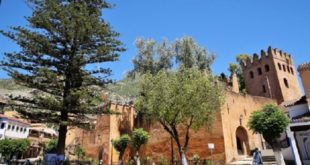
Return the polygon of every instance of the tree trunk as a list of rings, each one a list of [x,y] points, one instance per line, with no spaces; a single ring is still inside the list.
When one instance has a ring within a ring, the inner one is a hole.
[[[181,157],[182,165],[188,165],[187,160],[185,155],[185,151],[184,153],[183,151]]]
[[[285,163],[281,150],[280,144],[276,141],[275,141],[272,147],[274,152],[276,161],[278,165],[285,165]]]
[[[121,152],[119,155],[119,159],[117,165],[122,165],[122,158],[123,154]]]
[[[136,153],[136,165],[140,165],[140,158],[138,150]]]
[[[66,137],[67,129],[67,125],[64,125],[60,124],[59,129],[59,133],[57,147],[57,154],[63,154],[64,156],[65,152],[65,145]]]

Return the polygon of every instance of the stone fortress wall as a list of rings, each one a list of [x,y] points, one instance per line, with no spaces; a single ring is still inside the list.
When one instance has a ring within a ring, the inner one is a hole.
[[[280,50],[269,47],[267,51],[262,50],[260,56],[256,54],[253,55],[253,59],[251,60],[244,61],[242,66],[243,70],[244,78],[246,86],[246,90],[248,94],[256,96],[261,96],[276,99],[279,105],[284,101],[288,101],[293,100],[302,96],[302,93],[298,81],[297,76],[298,74],[294,66],[293,58],[288,54]]]
[[[201,128],[198,132],[191,131],[190,133],[191,137],[187,154],[188,158],[190,158],[195,154],[199,155],[202,159],[211,159],[211,154],[208,148],[208,143],[215,143],[215,148],[213,152],[213,159],[228,162],[232,160],[237,159],[241,156],[248,153],[256,147],[262,148],[262,140],[260,136],[252,133],[247,127],[249,116],[252,112],[257,110],[267,103],[277,103],[274,100],[267,98],[229,92],[226,93],[226,100],[216,117],[211,128],[205,127]],[[118,159],[118,153],[111,147],[111,140],[117,138],[124,133],[130,133],[135,126],[135,112],[133,106],[126,106],[111,104],[111,110],[119,112],[119,115],[98,115],[95,123],[96,127],[93,131],[89,131],[75,128],[74,129],[70,129],[67,135],[67,146],[79,144],[86,150],[86,155],[91,158],[97,160],[103,160],[104,163],[109,163],[111,162],[116,163]],[[150,157],[155,161],[159,161],[164,155],[169,161],[171,158],[171,137],[162,127],[159,123],[147,124],[149,123],[145,123],[141,126],[149,131],[151,136],[147,145],[146,145],[141,148],[141,157]],[[177,147],[174,141],[173,144],[174,155],[178,157]],[[127,151],[124,157],[125,160],[129,160],[131,152]],[[180,137],[184,137],[185,132],[180,127]]]
[[[226,99],[215,119],[210,130],[207,126],[202,128],[198,132],[190,131],[191,138],[189,142],[187,153],[187,158],[191,158],[195,154],[199,155],[202,159],[211,159],[211,154],[208,148],[208,143],[214,143],[215,147],[213,154],[213,159],[227,162],[240,159],[245,155],[249,154],[251,150],[257,147],[263,149],[265,143],[260,135],[255,134],[248,128],[247,124],[251,113],[260,109],[265,105],[270,103],[279,104],[284,101],[288,101],[300,98],[302,94],[297,79],[297,74],[292,57],[288,54],[280,50],[269,47],[267,51],[262,50],[260,55],[254,54],[252,60],[244,61],[242,65],[246,87],[247,94],[239,93],[236,75],[232,75],[232,88],[228,88],[226,94]],[[111,140],[117,138],[124,133],[131,133],[132,129],[138,126],[136,112],[132,106],[128,105],[120,105],[112,104],[111,109],[120,113],[119,115],[104,115],[98,116],[95,123],[96,129],[92,131],[88,131],[77,129],[70,130],[68,134],[68,145],[78,143],[82,145],[86,150],[88,156],[96,160],[103,160],[105,164],[111,162],[116,163],[118,158],[118,154],[111,145]],[[141,125],[140,125],[150,132],[151,136],[147,145],[143,146],[141,150],[141,157],[150,157],[157,162],[164,156],[169,160],[172,158],[172,148],[176,157],[178,157],[176,142],[172,142],[173,147],[171,147],[171,137],[162,127],[159,123],[145,123]],[[310,91],[310,77],[304,76],[303,81],[305,88],[305,92],[309,99]],[[310,64],[303,64],[299,69],[301,76],[306,73],[310,72]],[[134,154],[128,150],[123,158],[127,160]],[[181,138],[185,131],[180,127]]]

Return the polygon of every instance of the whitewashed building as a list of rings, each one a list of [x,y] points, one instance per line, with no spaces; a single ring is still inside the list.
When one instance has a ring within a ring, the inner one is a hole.
[[[5,139],[20,139],[27,138],[29,134],[29,130],[31,126],[30,124],[20,120],[2,115],[0,115],[0,140]]]
[[[290,160],[294,160],[296,165],[310,164],[310,63],[306,63],[299,66],[298,70],[300,74],[303,85],[305,92],[305,96],[293,101],[289,102],[282,103],[282,105],[285,109],[290,119],[290,123],[286,131],[286,135],[289,140],[289,144],[290,148],[285,149],[283,153],[284,157]]]

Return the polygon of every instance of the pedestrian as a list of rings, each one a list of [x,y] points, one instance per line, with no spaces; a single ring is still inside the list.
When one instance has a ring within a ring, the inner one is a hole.
[[[253,158],[253,165],[262,165],[263,164],[262,157],[261,153],[258,148],[256,148],[254,149]]]
[[[25,163],[25,165],[30,165],[30,161],[27,159]]]

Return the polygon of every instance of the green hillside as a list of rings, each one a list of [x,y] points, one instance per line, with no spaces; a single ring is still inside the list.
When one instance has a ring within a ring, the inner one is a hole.
[[[108,90],[112,93],[121,96],[125,97],[134,98],[139,95],[139,79],[125,78],[124,79],[113,84],[108,85]]]
[[[119,101],[129,100],[133,100],[139,94],[138,91],[139,91],[138,87],[138,79],[124,78],[124,79],[114,83],[107,85],[107,89],[102,89],[104,90],[97,89],[103,93],[108,93],[108,96],[110,100]],[[2,91],[6,94],[10,94],[15,92],[19,92],[28,91],[29,88],[24,87],[17,84],[11,79],[0,79],[0,91]]]
[[[17,90],[26,90],[29,89],[25,87],[17,84],[11,79],[0,79],[0,90],[14,90],[12,91]]]

